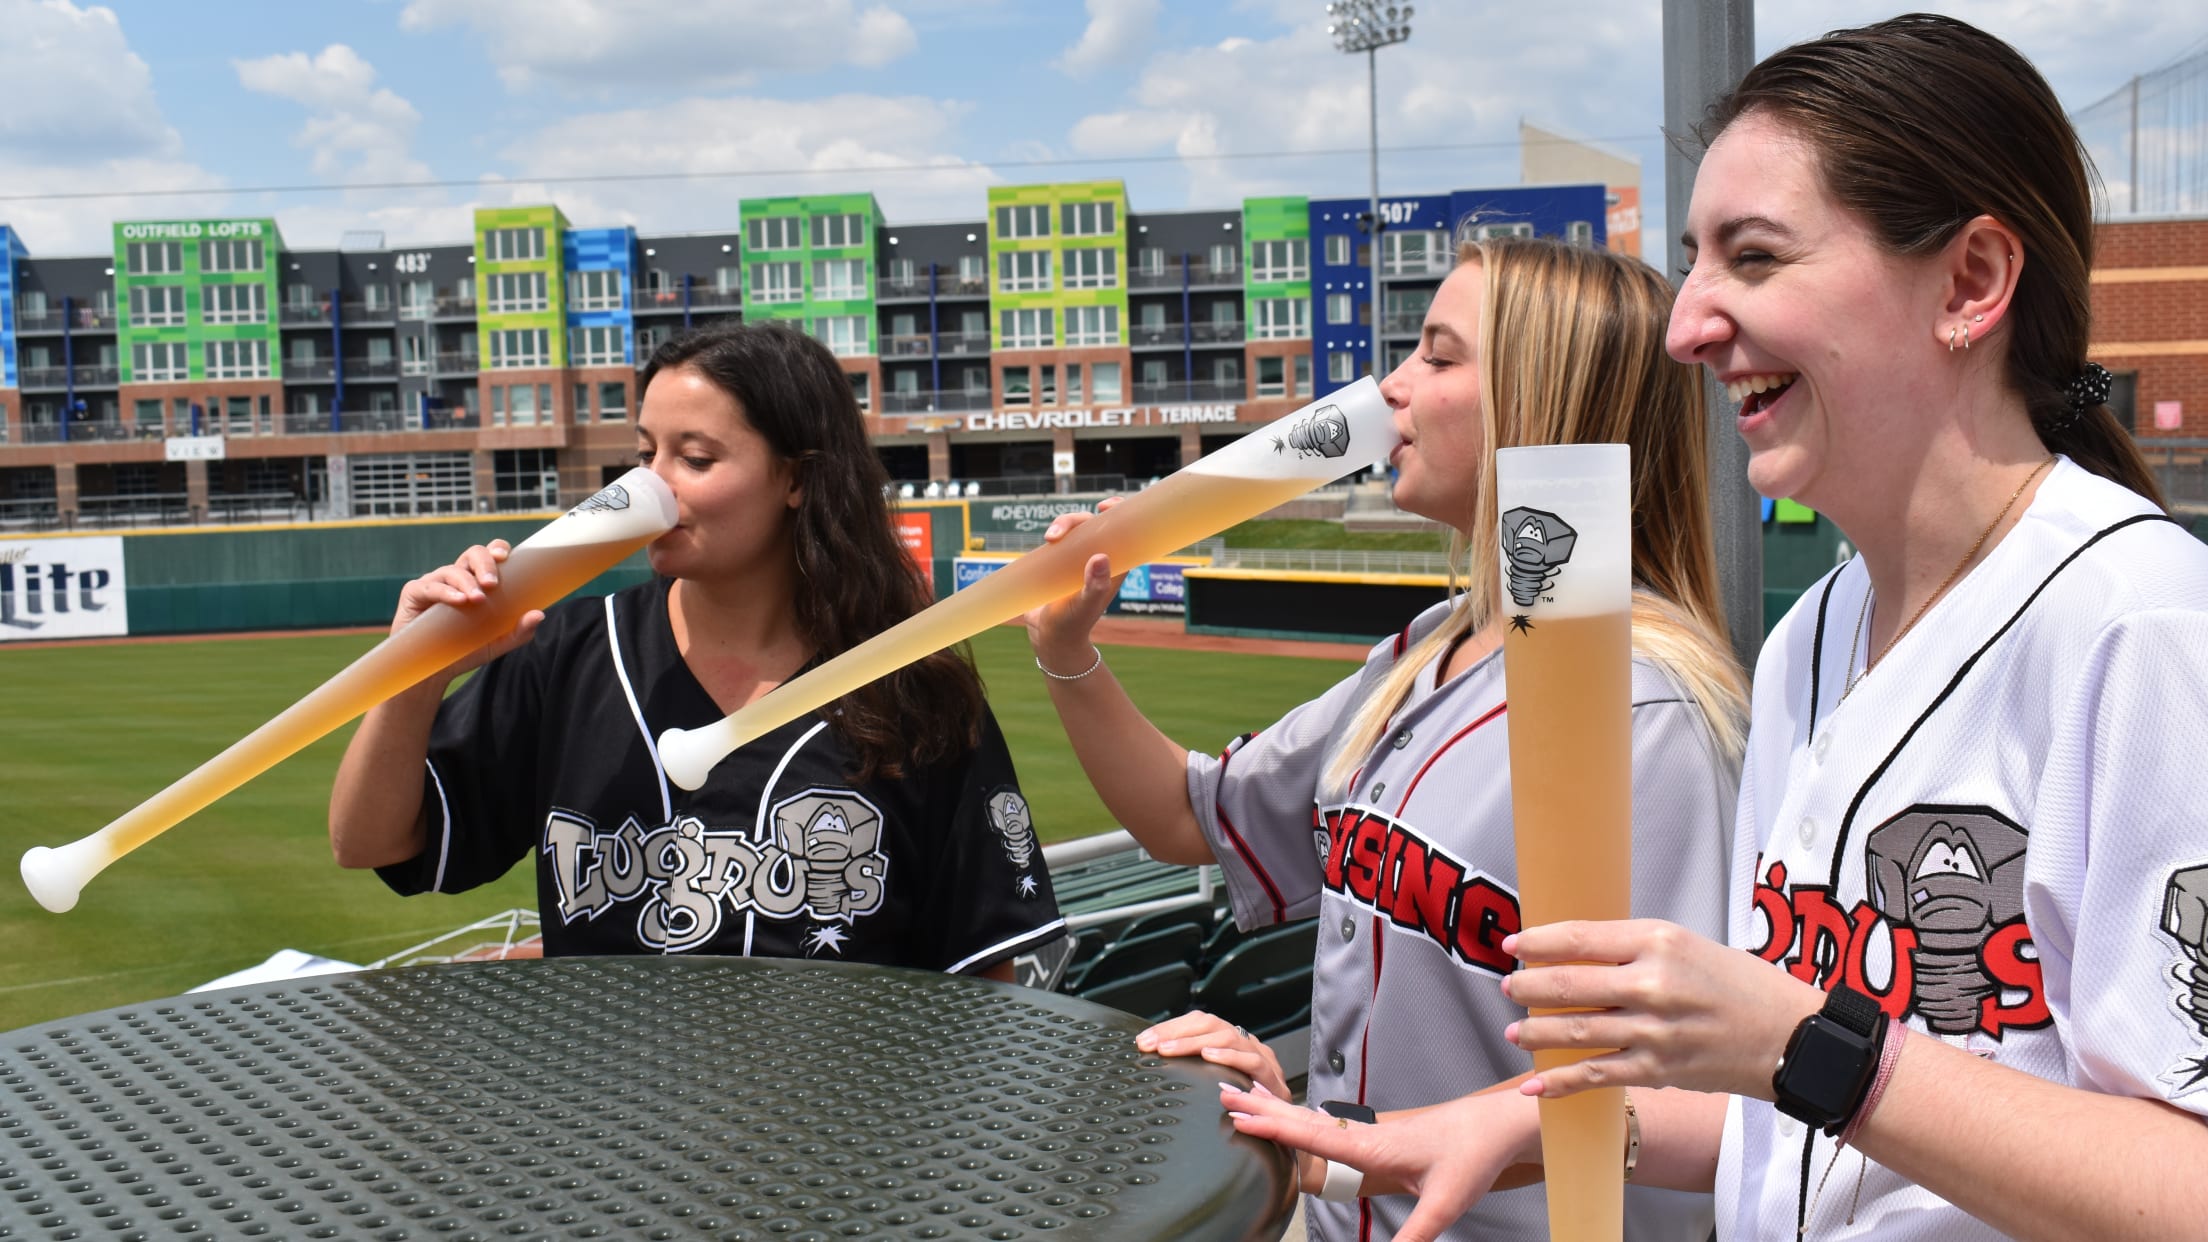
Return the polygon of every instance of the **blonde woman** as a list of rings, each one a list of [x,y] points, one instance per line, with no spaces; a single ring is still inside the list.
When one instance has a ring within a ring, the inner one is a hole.
[[[1112,593],[1106,559],[1091,560],[1083,592],[1028,616],[1030,640],[1076,754],[1108,807],[1155,857],[1192,864],[1220,862],[1244,928],[1318,915],[1308,1097],[1385,1111],[1428,1105],[1524,1073],[1531,1060],[1501,1037],[1517,1011],[1498,986],[1513,964],[1500,946],[1519,926],[1506,738],[1493,467],[1495,447],[1582,442],[1627,442],[1634,468],[1636,910],[1718,935],[1725,922],[1722,897],[1746,701],[1719,608],[1706,496],[1706,457],[1696,374],[1663,353],[1672,292],[1661,276],[1635,259],[1546,241],[1467,242],[1427,313],[1418,350],[1382,383],[1405,442],[1395,455],[1397,505],[1454,527],[1467,566],[1462,591],[1371,651],[1363,671],[1217,756],[1185,750],[1148,722],[1096,654],[1088,635]],[[1286,1091],[1266,1048],[1213,1016],[1196,1012],[1144,1031],[1139,1044],[1162,1055],[1203,1055]],[[1708,1196],[1633,1190],[1629,1238],[1706,1239],[1712,1223]],[[1307,1202],[1310,1236],[1330,1242],[1391,1236],[1410,1206],[1406,1199]],[[1490,1195],[1448,1235],[1462,1240],[1537,1237],[1547,1233],[1541,1189]],[[1305,1190],[1319,1190],[1324,1164],[1306,1161]]]

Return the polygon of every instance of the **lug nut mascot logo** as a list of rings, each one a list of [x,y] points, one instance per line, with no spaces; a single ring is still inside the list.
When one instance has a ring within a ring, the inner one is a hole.
[[[616,512],[629,509],[631,501],[626,489],[621,484],[611,484],[576,506],[574,512],[578,513],[597,512]]]
[[[1570,557],[1576,541],[1576,531],[1555,514],[1527,508],[1514,508],[1501,516],[1502,544],[1511,598],[1520,608],[1530,608]],[[1529,617],[1521,614],[1512,617],[1512,626],[1522,633],[1533,628]]]
[[[2173,872],[2166,889],[2161,929],[2177,942],[2184,960],[2171,972],[2181,988],[2175,1005],[2208,1038],[2208,864]],[[2169,1075],[2183,1096],[2208,1083],[2208,1051],[2201,1057],[2173,1069]]]
[[[1889,923],[1915,932],[1915,948],[1910,957],[1913,1007],[1935,1035],[1962,1035],[1978,1029],[1997,1036],[2006,1027],[2040,1025],[2036,1014],[2003,1004],[2003,990],[2021,990],[2038,1000],[2037,957],[2025,954],[2030,935],[2023,917],[2023,880],[2027,835],[2023,829],[1988,811],[1917,809],[1894,818],[1871,833],[1866,840],[1870,901]]]
[[[1347,420],[1338,407],[1331,404],[1317,407],[1307,416],[1273,437],[1272,444],[1276,454],[1292,448],[1298,458],[1338,458],[1344,456],[1349,446],[1350,434]]]

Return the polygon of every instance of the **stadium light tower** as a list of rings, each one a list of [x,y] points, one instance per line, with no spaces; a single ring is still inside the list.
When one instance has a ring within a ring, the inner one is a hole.
[[[1413,6],[1385,3],[1381,0],[1332,0],[1325,9],[1332,21],[1327,30],[1341,53],[1363,53],[1367,56],[1370,117],[1370,186],[1368,295],[1371,306],[1371,370],[1376,380],[1384,375],[1381,346],[1382,312],[1379,288],[1381,219],[1378,192],[1378,153],[1376,53],[1379,48],[1408,40]]]

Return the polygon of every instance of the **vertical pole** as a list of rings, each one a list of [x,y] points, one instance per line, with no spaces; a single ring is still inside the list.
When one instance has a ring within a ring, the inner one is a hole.
[[[343,432],[344,387],[341,286],[333,286],[329,293],[332,359],[333,397],[330,419],[330,430],[334,434]]]
[[[74,299],[65,295],[62,300],[63,310],[62,322],[63,336],[63,375],[65,387],[65,397],[58,426],[58,435],[61,442],[70,441],[70,423],[76,407],[74,365]]]
[[[1370,373],[1377,379],[1384,375],[1381,344],[1382,310],[1380,291],[1381,239],[1382,223],[1378,190],[1378,153],[1376,47],[1367,48],[1370,137],[1370,206],[1368,295],[1371,305],[1370,344]]]
[[[2139,209],[2138,198],[2138,122],[2140,77],[2135,74],[2130,83],[2131,89],[2128,143],[2129,159],[2129,172],[2127,178],[2129,189],[2129,205],[2131,214],[2137,214]]]
[[[1667,270],[1678,273],[1685,261],[1678,239],[1684,229],[1700,147],[1686,148],[1709,105],[1741,80],[1753,59],[1753,0],[1664,0],[1662,45],[1664,62],[1666,154]],[[1711,507],[1723,604],[1734,647],[1745,668],[1753,669],[1763,636],[1761,501],[1746,483],[1747,448],[1734,429],[1733,407],[1706,368],[1703,373],[1705,421],[1709,437]]]

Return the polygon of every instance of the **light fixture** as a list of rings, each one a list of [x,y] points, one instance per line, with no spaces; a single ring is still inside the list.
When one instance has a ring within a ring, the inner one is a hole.
[[[893,235],[888,238],[888,244],[894,246],[899,244],[899,238]]]
[[[977,235],[973,233],[968,233],[965,238],[969,243],[977,241]]]
[[[656,257],[656,248],[646,248],[645,253],[646,257]]]
[[[720,248],[723,253],[727,253],[732,252],[733,248],[732,244],[728,243],[723,243]]]

